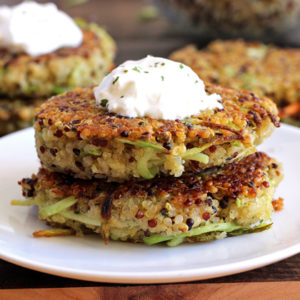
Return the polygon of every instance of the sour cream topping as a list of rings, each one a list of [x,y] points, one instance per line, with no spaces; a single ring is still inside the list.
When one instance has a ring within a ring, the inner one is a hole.
[[[3,6],[0,7],[0,47],[8,49],[13,52],[24,52],[31,55],[36,56],[49,53],[63,47],[78,47],[82,42],[82,32],[80,29],[68,15],[58,9],[55,4],[51,3],[43,4],[39,4],[35,2],[24,2],[13,7]]]
[[[159,57],[147,56],[146,58],[136,61],[127,61],[116,68],[104,78],[100,85],[94,88],[94,93],[97,104],[103,107],[107,107],[108,111],[116,113],[123,116],[132,117],[150,117],[154,119],[163,119],[168,120],[183,119],[195,115],[204,110],[218,108],[222,109],[221,97],[217,94],[208,95],[205,90],[205,86],[203,82],[191,68],[183,64]]]

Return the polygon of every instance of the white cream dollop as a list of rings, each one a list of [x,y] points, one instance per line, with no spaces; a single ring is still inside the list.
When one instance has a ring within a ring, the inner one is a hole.
[[[58,9],[54,3],[40,4],[31,1],[29,2],[24,2],[18,5],[12,7],[4,6],[0,6],[0,47],[8,49],[13,52],[24,52],[31,55],[36,56],[49,53],[63,47],[78,47],[82,42],[82,31],[68,15]]]
[[[150,117],[154,119],[161,119],[170,120],[183,119],[195,115],[204,110],[218,108],[223,108],[220,96],[216,94],[208,95],[205,90],[205,86],[203,82],[191,68],[183,64],[159,57],[147,56],[146,58],[136,61],[127,61],[116,68],[104,78],[100,85],[94,88],[94,94],[97,103],[102,106],[107,106],[108,110],[123,116],[132,117]]]

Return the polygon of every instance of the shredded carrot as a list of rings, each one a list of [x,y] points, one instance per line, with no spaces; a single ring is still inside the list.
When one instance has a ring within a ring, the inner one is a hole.
[[[115,67],[114,63],[113,65],[112,63],[109,68],[110,73]]]
[[[279,116],[281,119],[286,117],[296,115],[298,113],[300,113],[300,101],[293,103],[287,106],[286,106],[280,110],[279,115]]]
[[[47,237],[64,236],[73,235],[74,233],[74,231],[70,229],[65,229],[58,228],[54,229],[44,230],[35,231],[33,234],[33,236],[38,238],[41,237]]]
[[[273,207],[275,211],[279,211],[283,209],[283,203],[284,199],[280,197],[278,199],[274,199],[272,202]]]

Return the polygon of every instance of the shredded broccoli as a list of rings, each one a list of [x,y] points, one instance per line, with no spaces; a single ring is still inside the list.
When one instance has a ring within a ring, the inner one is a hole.
[[[13,200],[11,201],[11,205],[18,206],[30,206],[37,205],[37,202],[33,199],[29,199],[31,200]]]
[[[159,12],[156,7],[151,5],[148,5],[144,7],[138,12],[138,18],[142,21],[147,21],[152,20],[158,18],[159,14]]]
[[[28,94],[36,92],[38,90],[38,86],[33,84],[29,84],[27,88],[26,93],[28,93]]]
[[[102,152],[99,150],[87,150],[81,149],[82,154],[85,155],[100,156]]]
[[[52,93],[56,95],[61,94],[69,90],[67,89],[69,88],[66,88],[58,86],[54,86],[52,89]]]
[[[68,219],[74,220],[89,225],[97,226],[101,226],[101,221],[99,216],[99,219],[90,218],[90,217],[83,215],[73,213],[75,212],[67,211],[61,211],[59,214]]]
[[[193,160],[198,161],[202,163],[206,164],[209,162],[209,158],[206,154],[200,153],[206,149],[206,146],[204,146],[200,148],[195,148],[197,147],[187,150],[181,157],[185,160]]]
[[[224,73],[229,77],[234,77],[236,74],[237,73],[235,69],[231,66],[225,66],[223,69]]]
[[[129,140],[121,139],[117,138],[116,140],[122,143],[124,143],[128,144],[145,148],[150,148],[163,151],[167,151],[166,150],[163,146],[147,142],[143,141],[133,142]]]
[[[217,232],[227,232],[229,236],[234,236],[262,231],[269,229],[273,223],[267,224],[263,222],[253,227],[249,226],[243,226],[230,222],[228,223],[220,223],[210,224],[191,229],[190,231],[176,235],[171,236],[167,236],[160,234],[156,234],[149,237],[144,237],[144,242],[149,245],[160,243],[166,241],[168,246],[176,246],[180,244],[184,241],[186,237],[192,237],[204,235],[208,233]]]
[[[84,73],[85,72],[85,68],[83,64],[78,64],[73,70],[68,80],[68,84],[70,87],[74,87],[77,86],[80,79]]]
[[[145,153],[143,157],[137,161],[137,170],[140,175],[144,178],[146,179],[150,179],[154,178],[158,171],[157,169],[153,167],[149,167],[149,161],[153,156],[153,150],[149,148],[145,148]]]
[[[180,244],[184,241],[185,237],[180,236],[180,237],[175,238],[167,242],[167,245],[171,247],[174,247]]]
[[[190,231],[173,236],[165,236],[161,234],[156,234],[149,237],[144,237],[144,242],[149,245],[151,245],[166,241],[171,241],[167,243],[170,246],[174,246],[178,245],[184,241],[185,237],[189,237],[196,236],[206,233],[210,232],[219,231],[229,232],[244,228],[245,229],[249,229],[248,227],[244,227],[240,225],[238,225],[232,222],[228,222],[230,223],[220,223],[210,224],[191,229]]]
[[[241,147],[242,145],[243,144],[239,141],[235,141],[231,144],[236,147]]]
[[[209,158],[206,154],[200,153],[190,156],[187,156],[183,159],[188,160],[192,160],[197,161],[201,163],[206,164],[209,162]]]
[[[44,219],[55,214],[59,213],[64,210],[70,207],[77,202],[76,198],[74,196],[70,196],[70,197],[65,198],[51,205],[40,208],[40,212],[39,213],[41,218]]]

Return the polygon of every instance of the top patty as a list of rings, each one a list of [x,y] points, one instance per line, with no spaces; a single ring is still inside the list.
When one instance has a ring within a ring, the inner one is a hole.
[[[217,41],[210,43],[206,49],[198,50],[195,46],[190,45],[178,50],[171,54],[170,58],[183,63],[189,66],[205,81],[223,85],[233,88],[251,90],[261,97],[265,96],[269,97],[279,105],[299,101],[300,97],[300,49],[283,49],[254,42],[246,42],[239,40],[234,41]]]
[[[42,105],[35,119],[36,143],[39,156],[45,167],[53,171],[65,172],[80,178],[104,177],[112,181],[126,180],[132,177],[141,177],[149,179],[161,172],[179,176],[186,170],[198,171],[205,168],[230,162],[238,159],[254,151],[254,146],[262,142],[265,137],[269,135],[275,126],[279,126],[276,105],[270,100],[266,98],[260,99],[252,93],[227,89],[219,86],[207,85],[208,94],[215,93],[221,94],[224,109],[207,110],[184,120],[159,120],[148,118],[128,118],[108,112],[105,107],[97,107],[92,88],[83,89],[79,88],[59,96],[53,97]]]
[[[48,54],[37,56],[33,56],[23,53],[17,54],[5,49],[0,49],[0,94],[7,96],[25,96],[34,97],[49,96],[77,86],[87,86],[99,82],[111,67],[115,52],[115,44],[109,35],[100,27],[95,24],[87,24],[81,21],[79,24],[83,32],[83,42],[79,47],[73,48],[62,48]]]

